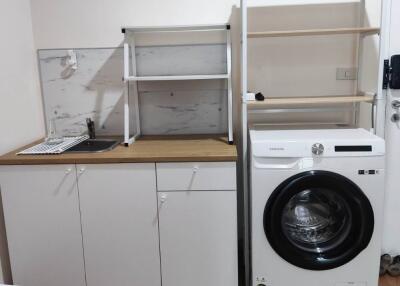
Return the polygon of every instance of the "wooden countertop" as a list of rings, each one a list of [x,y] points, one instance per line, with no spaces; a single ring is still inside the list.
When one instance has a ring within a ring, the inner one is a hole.
[[[381,276],[379,280],[379,286],[400,286],[400,277],[392,277],[388,275],[384,275],[386,276]]]
[[[128,147],[121,145],[110,151],[99,153],[66,153],[58,155],[15,155],[18,151],[23,150],[38,143],[36,142],[0,157],[0,165],[29,165],[52,164],[91,164],[114,163],[133,163],[156,162],[200,162],[237,161],[237,151],[235,145],[228,145],[226,137],[220,136],[148,136],[141,138],[136,142]]]

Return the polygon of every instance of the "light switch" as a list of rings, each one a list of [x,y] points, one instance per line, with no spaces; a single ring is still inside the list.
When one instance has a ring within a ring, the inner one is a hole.
[[[339,80],[357,80],[357,76],[358,70],[357,68],[337,68],[336,73],[336,79]]]

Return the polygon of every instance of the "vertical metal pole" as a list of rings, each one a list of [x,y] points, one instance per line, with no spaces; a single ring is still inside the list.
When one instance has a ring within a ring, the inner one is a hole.
[[[233,97],[232,86],[232,60],[231,39],[231,33],[230,26],[227,30],[227,68],[228,80],[227,78],[228,86],[228,138],[229,144],[233,144],[233,102],[232,95]]]
[[[124,43],[124,85],[125,83],[124,92],[124,143],[126,146],[129,145],[129,135],[130,137],[129,130],[130,130],[129,123],[130,114],[129,105],[129,82],[128,80],[130,71],[129,66],[129,47],[128,43]]]
[[[382,0],[381,13],[381,29],[380,36],[379,59],[379,77],[377,90],[376,105],[375,131],[378,136],[385,138],[386,111],[386,107],[387,91],[382,88],[383,84],[384,60],[389,58],[390,38],[391,7],[392,0]]]
[[[360,32],[358,39],[357,61],[358,76],[357,77],[356,95],[359,95],[362,91],[362,87],[363,67],[363,61],[364,47],[364,43],[365,35],[361,33]],[[365,23],[365,11],[366,7],[365,4],[365,0],[361,0],[360,2],[359,13],[359,27],[364,27]]]
[[[241,40],[241,76],[242,80],[241,84],[242,86],[241,90],[242,102],[242,140],[243,152],[242,156],[243,162],[243,170],[244,176],[245,188],[247,188],[247,131],[248,127],[247,116],[247,5],[246,0],[241,0],[241,19],[242,23]]]
[[[248,27],[247,16],[247,0],[241,0],[241,76],[241,86],[242,106],[241,110],[242,120],[242,165],[243,193],[244,215],[244,254],[245,276],[245,283],[250,286],[251,279],[250,266],[250,205],[248,164],[248,133],[247,93],[248,89],[247,84],[247,34]]]
[[[358,35],[357,52],[356,64],[357,68],[357,83],[355,89],[355,95],[359,96],[362,92],[362,88],[363,66],[364,43],[365,35],[361,33]],[[359,7],[359,27],[364,27],[365,23],[365,11],[366,7],[365,4],[365,0],[360,0]],[[355,103],[354,123],[356,126],[359,124],[360,108],[360,103]]]
[[[138,82],[134,80],[133,85],[134,83],[133,91],[133,95],[135,110],[135,117],[136,131],[135,138],[141,134],[140,114],[139,103],[139,95]],[[134,36],[135,36],[132,32],[131,47],[132,67],[132,74],[135,78],[137,75],[136,54],[136,49]]]

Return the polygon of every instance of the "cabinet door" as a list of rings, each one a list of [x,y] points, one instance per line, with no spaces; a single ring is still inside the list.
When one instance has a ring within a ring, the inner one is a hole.
[[[75,166],[58,165],[56,166],[13,166],[0,168],[0,183],[13,278],[14,284],[25,286],[85,286],[85,281],[81,229]]]
[[[81,205],[82,224],[87,282],[87,286],[107,286],[111,285],[126,286],[138,285],[161,286],[158,232],[157,203],[156,192],[155,164],[111,164],[109,165],[83,165],[77,166],[78,174],[78,182]]]
[[[187,192],[178,192],[158,193],[159,205],[160,235],[160,242],[163,286],[233,286],[237,285],[237,231],[236,208],[236,191],[189,191]]]

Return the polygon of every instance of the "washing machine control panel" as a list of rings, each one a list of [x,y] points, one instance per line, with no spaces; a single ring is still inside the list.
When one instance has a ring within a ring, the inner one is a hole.
[[[317,155],[321,155],[323,154],[325,149],[324,145],[323,145],[320,143],[314,143],[311,148],[312,154]]]

